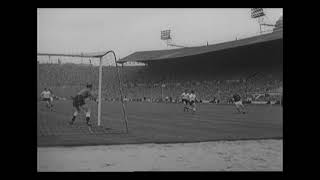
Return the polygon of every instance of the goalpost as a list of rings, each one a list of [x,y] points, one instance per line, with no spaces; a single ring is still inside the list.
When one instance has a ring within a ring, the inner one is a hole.
[[[99,77],[98,96],[98,126],[102,125],[101,124],[101,109],[102,97],[101,93],[102,87],[102,63],[103,57],[110,53],[112,53],[114,57],[114,61],[116,66],[117,71],[117,75],[119,86],[120,97],[122,105],[123,118],[125,123],[126,129],[126,133],[128,133],[128,128],[127,117],[124,103],[122,91],[122,84],[120,75],[116,58],[115,52],[111,50],[104,53],[89,53],[83,54],[85,53],[77,54],[62,54],[42,53],[37,53],[38,56],[49,56],[49,58],[52,56],[58,56],[75,57],[79,57],[84,58],[82,57],[91,58],[99,58],[100,62],[99,63]]]

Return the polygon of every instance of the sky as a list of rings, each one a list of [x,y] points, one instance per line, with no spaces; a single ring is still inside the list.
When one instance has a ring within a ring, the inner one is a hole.
[[[160,31],[170,29],[173,43],[185,46],[199,46],[218,43],[242,38],[257,35],[260,30],[257,19],[251,19],[251,8],[227,9],[222,9],[202,8],[198,9],[168,8],[134,9],[136,8],[114,9],[43,9],[39,8],[37,15],[37,53],[74,53],[99,52],[113,50],[116,54],[118,59],[123,58],[137,51],[141,51],[171,49],[175,47],[167,46],[165,42],[160,39]],[[283,13],[283,9],[275,9],[263,8],[266,15],[265,22],[274,24]],[[112,63],[112,56],[107,58],[106,64]],[[66,62],[72,58],[62,58],[62,62]],[[49,57],[38,57],[39,60],[45,60]],[[94,59],[92,63],[98,63]],[[270,30],[270,27],[263,30]]]

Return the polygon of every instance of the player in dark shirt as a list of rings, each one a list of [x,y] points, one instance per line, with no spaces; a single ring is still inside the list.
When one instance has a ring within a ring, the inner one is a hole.
[[[192,89],[191,92],[189,95],[189,105],[190,105],[189,109],[192,109],[192,112],[195,113],[196,109],[196,103],[195,105],[196,100],[196,96],[194,91]]]
[[[50,87],[48,90],[49,91],[51,95],[50,98],[51,104],[51,108],[53,108],[53,101],[55,97],[55,95],[54,95],[52,90],[51,89]]]
[[[241,100],[241,98],[238,94],[234,94],[233,97],[234,102],[237,102]]]
[[[234,105],[235,103],[238,112],[241,113],[245,114],[246,113],[245,108],[242,102],[240,95],[236,94],[234,94],[233,97]]]
[[[92,86],[91,84],[87,84],[86,88],[85,88],[78,92],[76,96],[71,98],[73,99],[73,106],[75,109],[74,113],[73,114],[72,121],[71,119],[70,125],[72,125],[73,124],[75,120],[77,115],[82,111],[84,111],[86,115],[86,121],[88,126],[91,126],[90,121],[90,116],[91,112],[89,107],[86,105],[85,100],[85,99],[89,98],[95,100],[96,102],[96,98],[93,94],[92,90]]]

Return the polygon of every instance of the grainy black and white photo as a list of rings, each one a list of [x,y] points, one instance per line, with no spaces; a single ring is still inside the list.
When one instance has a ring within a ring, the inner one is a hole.
[[[158,171],[283,171],[283,8],[91,8],[37,8],[37,172],[121,172]]]

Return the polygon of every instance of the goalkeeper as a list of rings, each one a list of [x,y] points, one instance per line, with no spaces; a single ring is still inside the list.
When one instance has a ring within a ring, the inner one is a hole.
[[[97,100],[95,96],[93,94],[92,88],[92,84],[87,84],[85,88],[79,91],[75,97],[72,97],[73,101],[73,106],[75,109],[71,122],[68,124],[72,125],[74,122],[77,116],[81,111],[85,112],[86,118],[86,122],[89,127],[91,127],[90,121],[90,117],[91,111],[87,104],[86,105],[85,100],[89,98],[97,102]]]

